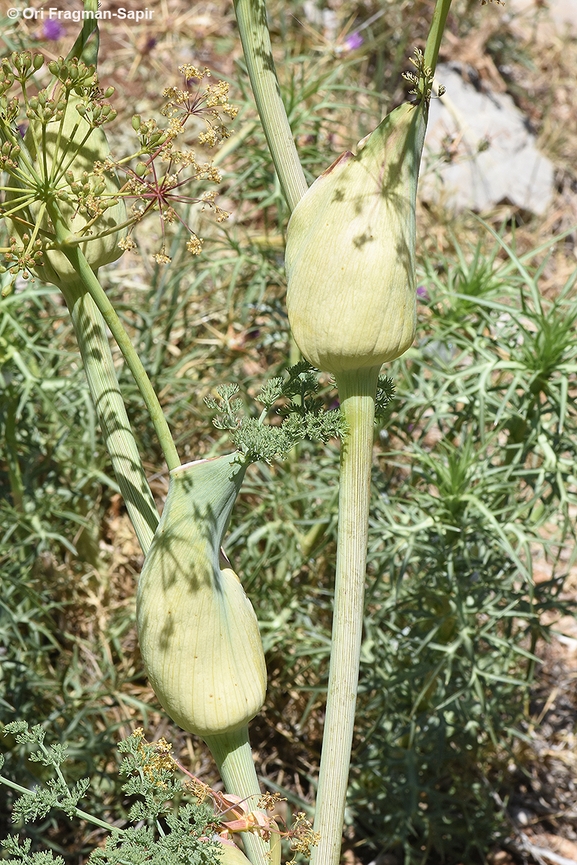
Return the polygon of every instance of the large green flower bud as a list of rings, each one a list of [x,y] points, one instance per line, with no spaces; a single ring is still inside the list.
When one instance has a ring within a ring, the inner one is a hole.
[[[234,571],[229,566],[221,567],[220,550],[222,540],[246,467],[238,462],[238,453],[183,465],[171,471],[169,491],[162,517],[144,564],[137,593],[137,622],[141,651],[149,679],[160,702],[172,719],[184,729],[202,737],[211,737],[241,729],[258,713],[265,699],[266,673],[263,650],[255,613]]]
[[[359,143],[357,155],[346,152],[316,180],[295,208],[288,226],[286,257],[288,284],[287,303],[289,320],[294,337],[304,356],[317,368],[333,373],[378,366],[397,357],[407,350],[414,338],[416,317],[415,254],[415,214],[418,173],[426,125],[426,105],[403,104],[386,117],[372,134]]]

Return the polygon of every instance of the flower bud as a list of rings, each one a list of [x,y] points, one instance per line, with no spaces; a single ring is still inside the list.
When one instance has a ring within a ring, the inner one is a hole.
[[[263,650],[256,616],[237,576],[225,560],[219,561],[221,542],[246,468],[237,462],[238,454],[183,465],[171,471],[169,491],[162,517],[146,558],[138,586],[137,605],[137,623],[141,652],[149,679],[158,699],[171,718],[185,730],[202,737],[213,736],[241,729],[258,713],[265,699],[266,673]]]
[[[286,255],[288,316],[294,337],[304,356],[317,368],[332,373],[378,366],[399,356],[407,350],[413,341],[416,321],[415,246],[415,214],[418,173],[426,125],[426,105],[403,104],[386,117],[374,132],[359,142],[356,156],[347,151],[316,180],[296,206],[288,226]]]

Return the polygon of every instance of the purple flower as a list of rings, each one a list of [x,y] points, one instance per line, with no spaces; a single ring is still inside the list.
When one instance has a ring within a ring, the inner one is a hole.
[[[61,39],[66,33],[65,27],[57,20],[47,20],[43,22],[42,29],[42,38],[54,41]]]
[[[352,51],[360,48],[364,41],[362,37],[358,32],[354,31],[345,39],[344,43],[344,47],[346,51]]]
[[[421,301],[425,303],[429,301],[430,297],[428,292],[425,286],[418,286],[416,292],[417,296]]]

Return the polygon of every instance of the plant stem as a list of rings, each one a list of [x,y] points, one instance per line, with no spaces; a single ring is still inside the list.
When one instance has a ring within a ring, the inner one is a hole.
[[[434,74],[447,17],[451,4],[452,0],[437,0],[426,44],[424,55],[424,61],[425,65],[431,68]]]
[[[204,738],[217,765],[227,792],[238,796],[247,802],[249,812],[257,809],[257,802],[262,795],[255,768],[248,735],[248,726],[240,730]],[[251,833],[241,833],[247,856],[253,865],[269,865],[270,844]]]
[[[67,56],[66,60],[72,59],[73,57],[80,58],[88,65],[92,64],[96,65],[98,58],[99,40],[98,23],[94,18],[88,17],[83,20],[83,26],[77,38]],[[98,8],[97,0],[84,0],[84,10],[87,11],[97,12]],[[96,31],[94,39],[91,44],[87,45],[89,39],[94,31]]]
[[[331,656],[329,675],[326,712],[316,805],[314,830],[320,834],[320,843],[312,850],[311,865],[339,865],[354,723],[363,621],[373,438],[374,409],[379,367],[339,373],[335,377],[348,430],[341,452],[337,556]]]
[[[64,246],[62,250],[73,264],[77,261],[79,274],[119,347],[138,387],[157,435],[169,471],[177,467],[181,464],[169,427],[156,393],[140,359],[117,314],[82,252],[78,247],[69,252]]]
[[[116,312],[80,248],[73,244],[67,244],[68,231],[57,211],[52,207],[50,214],[60,246],[60,250],[64,253],[78,274],[80,280],[90,295],[117,343],[140,391],[155,430],[169,471],[180,465],[180,460],[164,414],[155,391],[141,361]]]
[[[70,312],[92,397],[103,432],[106,447],[110,456],[120,489],[142,550],[146,554],[159,521],[157,510],[146,477],[118,383],[105,325],[98,308],[82,282],[60,286]]]
[[[234,5],[246,64],[257,107],[271,154],[285,197],[291,212],[307,190],[307,184],[294,142],[292,133],[282,98],[273,58],[264,0],[235,0]]]

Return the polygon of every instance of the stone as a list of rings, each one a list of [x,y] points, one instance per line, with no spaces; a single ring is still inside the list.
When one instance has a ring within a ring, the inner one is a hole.
[[[549,18],[553,24],[558,34],[563,36],[566,32],[571,36],[575,36],[577,32],[577,3],[573,0],[548,0],[544,8],[541,0],[508,0],[507,9],[513,15],[521,15],[528,16],[532,14],[538,15],[542,18]]]
[[[482,91],[463,79],[456,65],[439,64],[435,78],[446,87],[446,96],[431,99],[430,115],[421,171],[420,196],[422,200],[438,202],[455,211],[470,209],[481,213],[489,210],[499,203],[506,202],[537,215],[544,215],[552,204],[554,189],[554,167],[550,160],[537,150],[534,137],[527,127],[526,119],[507,94]]]

